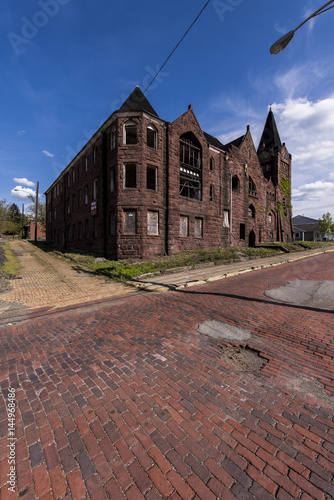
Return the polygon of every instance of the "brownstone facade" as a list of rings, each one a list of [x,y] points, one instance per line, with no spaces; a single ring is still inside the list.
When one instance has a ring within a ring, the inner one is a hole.
[[[171,124],[161,119],[137,87],[120,109],[114,112],[55,181],[46,192],[47,210],[46,236],[48,243],[115,259],[134,258],[149,258],[155,255],[170,254],[185,250],[225,246],[253,246],[264,242],[293,240],[293,233],[291,218],[291,158],[285,146],[281,144],[273,115],[270,110],[257,152],[248,127],[245,135],[226,145],[221,144],[219,140],[202,131],[191,107]]]

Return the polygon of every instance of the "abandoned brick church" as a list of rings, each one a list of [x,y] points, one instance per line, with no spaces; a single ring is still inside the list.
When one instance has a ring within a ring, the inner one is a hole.
[[[275,241],[288,241],[293,239],[290,199],[291,195],[291,156],[280,138],[272,111],[268,115],[258,150],[254,146],[249,127],[244,135],[225,145],[202,130],[191,107],[171,124],[159,117],[140,89],[136,88],[120,108],[114,112],[46,191],[47,227],[47,241],[57,246],[88,252],[114,259],[135,258],[148,258],[156,255],[171,254],[184,250],[232,246],[254,246],[260,243]]]

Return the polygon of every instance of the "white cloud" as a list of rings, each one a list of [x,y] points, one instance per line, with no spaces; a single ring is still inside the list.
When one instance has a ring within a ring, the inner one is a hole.
[[[17,134],[19,137],[24,135],[25,134],[25,130],[21,130],[17,132]]]
[[[31,195],[36,196],[36,192],[30,188],[26,187],[21,187],[23,186],[19,185],[17,186],[11,190],[11,195],[13,198],[17,198],[23,200],[23,199],[27,199],[29,195]]]
[[[54,154],[49,152],[50,151],[44,150],[42,152],[45,156],[49,157],[54,158],[55,155]]]
[[[35,183],[25,178],[15,178],[12,180],[16,183],[24,185],[24,186],[33,187],[35,186]]]
[[[334,95],[322,100],[314,101],[304,98],[294,99],[290,98],[280,103],[273,104],[272,108],[282,140],[286,142],[289,151],[292,155],[292,183],[293,187],[292,200],[294,214],[307,212],[311,216],[320,217],[324,208],[328,206],[328,211],[333,212],[334,185],[334,158]]]

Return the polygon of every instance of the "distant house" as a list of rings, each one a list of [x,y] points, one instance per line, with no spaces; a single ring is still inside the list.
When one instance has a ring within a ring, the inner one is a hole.
[[[319,224],[319,220],[298,215],[292,218],[293,225],[295,234],[295,241],[321,241],[325,239],[326,235],[320,233]],[[333,235],[328,235],[328,239],[332,241],[334,240]]]
[[[35,222],[31,221],[29,221],[29,223],[24,226],[24,235],[25,239],[34,239],[35,237]],[[44,225],[39,222],[37,222],[37,240],[45,240],[46,238],[46,233]]]

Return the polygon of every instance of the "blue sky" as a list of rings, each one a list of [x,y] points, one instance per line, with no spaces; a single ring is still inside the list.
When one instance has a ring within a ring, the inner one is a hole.
[[[40,191],[44,192],[98,128],[122,103],[137,84],[143,90],[204,5],[206,0],[135,1],[127,0],[2,0],[0,53],[1,57],[0,90],[1,114],[0,153],[0,198],[17,204],[28,203],[26,196],[39,180]],[[333,60],[334,38],[334,9],[322,14],[301,28],[284,51],[277,55],[269,54],[270,45],[321,6],[324,0],[212,0],[204,12],[146,94],[159,116],[171,122],[185,111],[190,102],[202,128],[225,143],[245,133],[248,123],[257,148],[270,103],[274,112],[280,135],[293,157],[293,215],[301,214],[317,218],[329,210],[334,216],[334,67]]]

